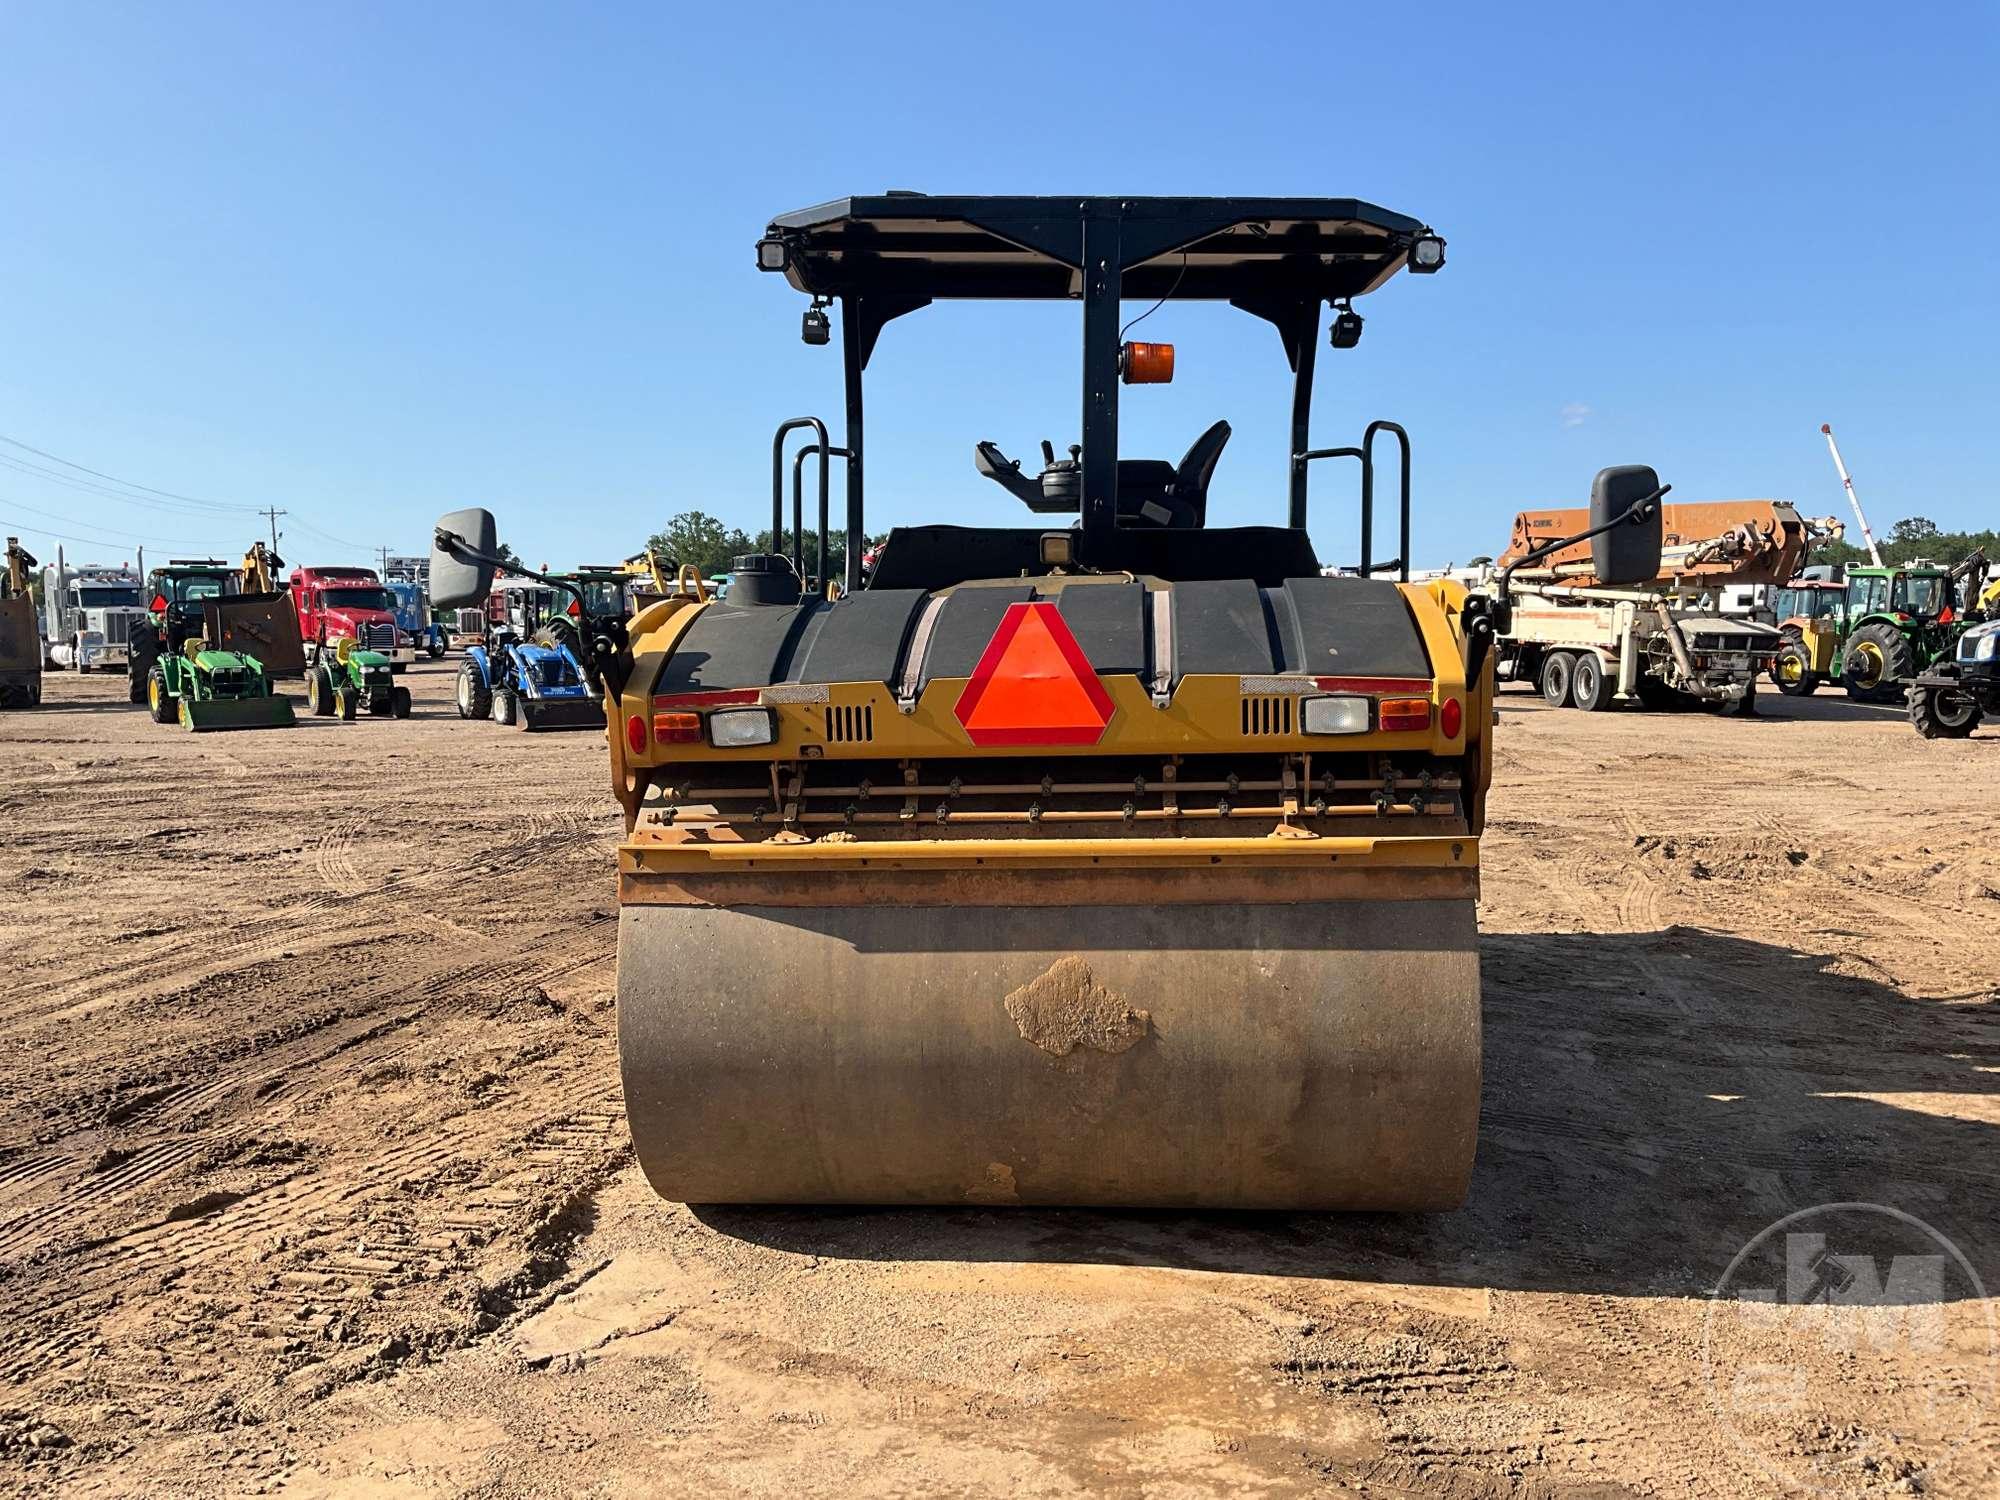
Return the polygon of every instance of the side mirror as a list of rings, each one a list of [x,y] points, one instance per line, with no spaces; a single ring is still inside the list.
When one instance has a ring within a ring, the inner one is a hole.
[[[430,566],[431,597],[436,605],[447,608],[482,602],[490,592],[495,573],[494,565],[481,559],[492,557],[496,548],[496,526],[492,513],[482,508],[455,511],[440,518],[435,529]]]
[[[1658,577],[1664,526],[1658,496],[1661,489],[1656,472],[1650,466],[1630,465],[1601,469],[1592,485],[1590,522],[1593,528],[1608,527],[1592,539],[1592,568],[1599,583],[1616,586],[1648,582]],[[1651,500],[1650,514],[1635,520],[1626,519],[1636,506]]]

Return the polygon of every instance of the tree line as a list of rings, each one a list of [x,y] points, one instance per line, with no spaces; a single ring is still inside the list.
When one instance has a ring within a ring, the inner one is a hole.
[[[1949,565],[1961,560],[1982,546],[1989,562],[2000,561],[2000,532],[1990,529],[1974,532],[1941,530],[1931,519],[1916,515],[1896,521],[1886,533],[1877,533],[1877,542],[1886,564],[1906,564],[1920,560]],[[1867,564],[1870,560],[1856,526],[1844,537],[1814,548],[1811,561],[1844,564]]]
[[[675,568],[692,563],[704,578],[728,572],[735,556],[790,549],[790,535],[783,537],[781,546],[774,546],[769,528],[752,534],[698,509],[679,513],[648,539],[649,551]],[[809,530],[803,541],[806,573],[810,576],[844,577],[846,558],[845,532],[831,531],[828,544],[828,568],[821,570],[817,534]],[[867,546],[874,547],[886,538],[886,532],[866,536]]]

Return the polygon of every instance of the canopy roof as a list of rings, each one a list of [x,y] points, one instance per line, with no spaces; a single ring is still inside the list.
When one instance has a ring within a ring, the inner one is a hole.
[[[1113,260],[1123,273],[1120,294],[1127,299],[1188,298],[1263,301],[1273,298],[1331,300],[1357,296],[1378,288],[1405,265],[1412,240],[1431,231],[1422,222],[1353,198],[941,196],[894,192],[839,199],[774,218],[765,237],[785,243],[784,273],[795,289],[823,296],[886,296],[913,301],[947,298],[1076,298],[1083,294],[1083,267]]]

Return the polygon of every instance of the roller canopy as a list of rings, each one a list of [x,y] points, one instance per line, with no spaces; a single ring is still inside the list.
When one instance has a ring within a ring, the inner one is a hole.
[[[1086,221],[1119,224],[1124,296],[1238,300],[1283,295],[1327,300],[1372,292],[1402,267],[1412,240],[1427,229],[1420,221],[1353,198],[970,196],[895,193],[843,198],[773,218],[766,235],[788,245],[785,273],[799,291],[828,296],[887,294],[919,303],[942,298],[1074,298],[1080,293]]]

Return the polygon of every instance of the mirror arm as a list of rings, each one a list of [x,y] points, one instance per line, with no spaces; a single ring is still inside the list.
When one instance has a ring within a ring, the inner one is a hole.
[[[583,660],[579,663],[592,687],[601,692],[608,681],[614,693],[621,692],[626,675],[619,667],[624,645],[622,621],[593,621],[588,600],[580,586],[568,580],[554,578],[495,556],[479,553],[458,534],[439,529],[434,534],[434,543],[458,560],[492,568],[496,572],[536,581],[569,594],[578,605]]]
[[[1635,503],[1622,515],[1608,522],[1567,537],[1552,540],[1539,545],[1508,565],[1499,576],[1501,598],[1506,597],[1513,572],[1518,568],[1582,541],[1589,540],[1622,524],[1643,524],[1657,511],[1661,498],[1671,490],[1672,485],[1663,485]]]
[[[1516,569],[1585,540],[1589,540],[1622,524],[1643,524],[1657,512],[1661,499],[1673,488],[1670,484],[1661,486],[1634,504],[1622,515],[1609,522],[1569,536],[1549,541],[1531,549],[1500,572],[1491,617],[1492,629],[1499,635],[1511,632],[1511,577]]]

